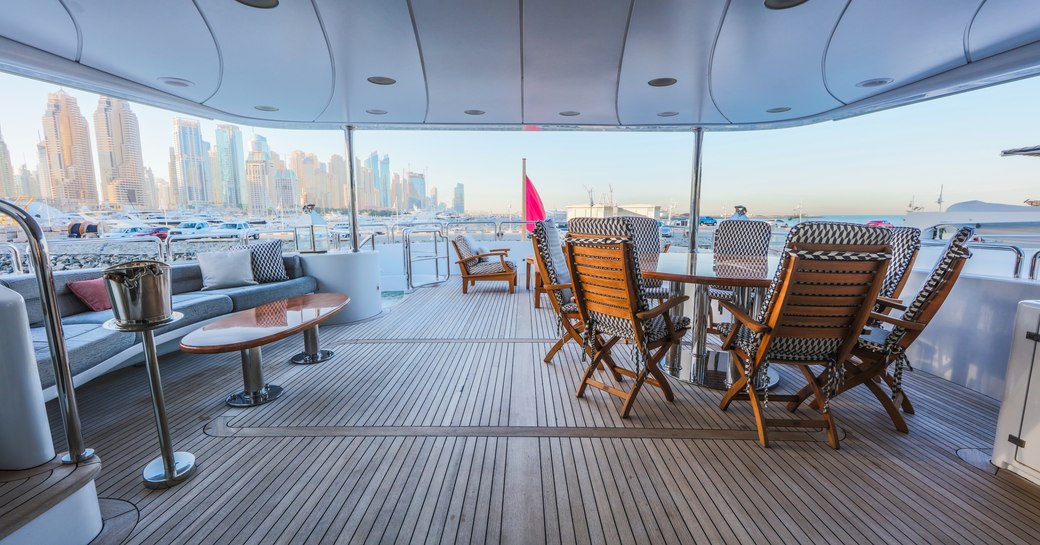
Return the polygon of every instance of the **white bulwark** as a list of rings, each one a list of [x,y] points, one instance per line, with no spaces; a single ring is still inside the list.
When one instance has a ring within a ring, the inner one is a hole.
[[[616,205],[608,204],[596,204],[592,205],[570,205],[566,207],[566,216],[568,221],[577,217],[587,217],[600,218],[620,216],[642,216],[657,219],[660,217],[660,206],[647,204]]]

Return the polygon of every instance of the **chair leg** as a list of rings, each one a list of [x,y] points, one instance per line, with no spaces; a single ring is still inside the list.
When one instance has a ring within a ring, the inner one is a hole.
[[[623,382],[624,377],[617,370],[617,365],[614,361],[609,350],[603,356],[601,364],[612,374],[612,376],[617,383]],[[605,346],[601,337],[597,337],[598,346]],[[618,341],[615,339],[609,342],[609,346],[611,347]],[[576,335],[576,340],[579,344],[583,344],[583,341]],[[593,356],[594,354],[590,352],[589,356]]]
[[[867,381],[865,384],[883,406],[890,417],[897,431],[908,434],[909,430],[907,424],[893,401],[884,391],[880,386],[872,381]]]
[[[462,290],[463,294],[467,294],[468,292],[468,287],[470,284],[470,282],[464,278],[462,284]]]
[[[670,402],[674,402],[674,393],[666,377],[656,365],[648,368],[650,373],[658,382],[666,400]]]
[[[769,444],[767,426],[764,413],[764,408],[761,401],[758,397],[758,394],[754,388],[750,389],[749,397],[758,430],[758,434],[760,445],[765,448],[768,448]],[[745,383],[746,385],[746,376],[745,378]]]
[[[720,401],[720,408],[722,411],[726,411],[732,402],[741,392],[745,391],[748,381],[746,376],[742,376],[737,379]]]
[[[901,398],[898,400],[903,412],[907,414],[914,414],[914,408],[908,397],[904,394],[906,392],[902,392],[895,397]],[[894,389],[895,383],[894,378],[887,372],[882,375],[882,377],[890,389]]]
[[[633,385],[629,390],[624,402],[620,416],[623,418],[627,418],[638,394],[642,386],[646,379],[648,373],[649,367],[640,372]]]
[[[812,395],[812,387],[806,386],[795,394],[796,399],[789,402],[786,407],[789,412],[795,412],[799,406],[803,403]]]
[[[591,378],[595,371],[599,366],[603,353],[601,350],[592,360],[583,375],[576,392],[576,398],[583,398],[585,390],[588,385],[588,380]]]
[[[544,362],[547,364],[550,364],[553,358],[563,347],[570,338],[569,332],[562,337],[553,345],[544,358]]]
[[[839,449],[839,439],[837,433],[837,429],[831,410],[824,411],[824,405],[823,401],[825,397],[818,379],[807,366],[799,366],[812,389],[823,420],[826,426],[827,440],[828,444],[834,449]]]

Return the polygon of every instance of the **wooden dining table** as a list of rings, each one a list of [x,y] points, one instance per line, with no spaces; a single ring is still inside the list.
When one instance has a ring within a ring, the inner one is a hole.
[[[780,256],[716,255],[710,252],[677,253],[645,254],[639,256],[640,269],[644,278],[668,281],[670,297],[686,295],[686,284],[693,285],[689,302],[674,311],[677,316],[684,315],[691,319],[692,342],[687,359],[681,342],[673,348],[668,356],[667,371],[672,377],[698,385],[715,389],[727,389],[730,383],[729,356],[726,352],[707,349],[707,334],[710,309],[709,286],[733,288],[737,305],[748,309],[751,316],[755,316],[780,262]],[[771,388],[779,383],[779,375],[772,369],[768,379],[758,386]]]

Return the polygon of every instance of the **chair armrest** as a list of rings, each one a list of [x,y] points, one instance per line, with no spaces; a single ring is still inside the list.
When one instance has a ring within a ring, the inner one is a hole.
[[[745,327],[755,333],[765,333],[770,332],[771,328],[754,320],[741,309],[728,301],[719,300],[720,304],[733,315],[736,320]]]
[[[490,252],[504,252],[508,257],[508,254],[510,250],[507,248],[500,248],[496,249],[491,249]]]
[[[573,284],[549,284],[547,285],[542,285],[541,288],[547,291],[556,291],[569,289],[573,289]]]
[[[894,298],[882,297],[877,297],[877,303],[883,306],[897,309],[903,311],[907,310],[907,306],[902,303],[902,301]]]
[[[662,314],[668,310],[688,300],[689,296],[683,296],[670,299],[658,305],[650,310],[639,313],[635,316],[642,320],[648,320],[656,317]]]
[[[875,312],[870,312],[870,318],[883,322],[914,331],[919,331],[924,329],[925,325],[915,322],[911,322]]]

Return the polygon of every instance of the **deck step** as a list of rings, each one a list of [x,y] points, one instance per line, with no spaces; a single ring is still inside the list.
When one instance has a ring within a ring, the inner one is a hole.
[[[43,465],[25,470],[13,471],[0,471],[0,541],[5,540],[14,533],[92,482],[100,474],[101,460],[97,456],[75,465],[60,463],[62,453]]]

